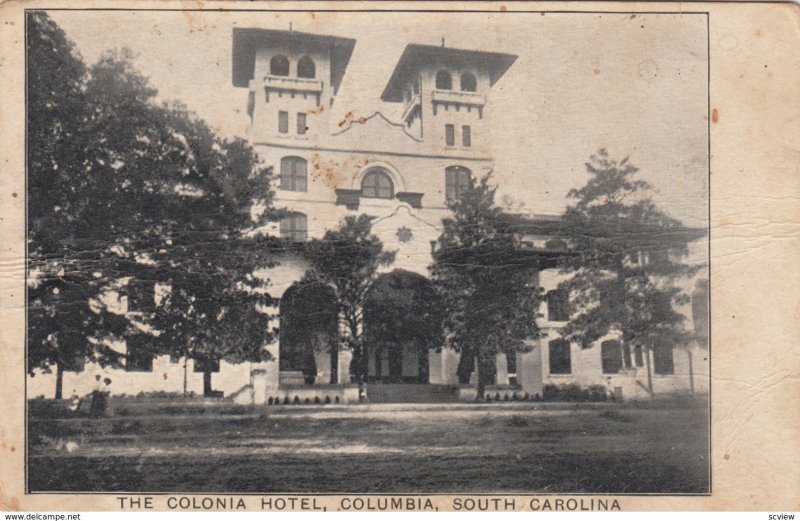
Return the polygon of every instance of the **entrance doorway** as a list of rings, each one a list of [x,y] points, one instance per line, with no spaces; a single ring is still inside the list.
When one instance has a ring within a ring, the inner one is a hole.
[[[428,358],[430,350],[439,348],[443,341],[442,324],[443,316],[441,304],[429,280],[418,274],[403,270],[396,270],[378,277],[367,292],[364,308],[364,331],[368,357],[367,381],[390,383],[429,383],[429,369]]]
[[[280,301],[279,356],[279,368],[282,373],[301,374],[305,384],[323,383],[337,383],[338,377],[337,321],[335,297],[332,290],[324,284],[299,282],[294,284],[285,292]],[[324,379],[317,381],[320,376]]]

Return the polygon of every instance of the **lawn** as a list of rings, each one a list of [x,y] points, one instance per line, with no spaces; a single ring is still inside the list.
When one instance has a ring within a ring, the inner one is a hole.
[[[640,404],[545,404],[525,403],[422,406],[290,406],[198,414],[179,413],[118,416],[106,418],[29,419],[29,487],[31,491],[123,491],[127,492],[414,493],[474,492],[495,493],[705,493],[709,491],[707,402],[689,401]]]

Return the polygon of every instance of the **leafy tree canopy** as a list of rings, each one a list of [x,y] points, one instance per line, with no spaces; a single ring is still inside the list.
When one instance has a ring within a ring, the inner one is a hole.
[[[134,68],[130,52],[109,52],[87,69],[67,37],[43,11],[28,14],[29,98],[29,232],[30,314],[29,369],[59,366],[80,355],[103,364],[120,362],[118,353],[108,347],[112,341],[138,334],[149,334],[150,340],[143,343],[151,353],[196,356],[204,349],[210,358],[235,360],[263,358],[263,344],[270,339],[264,311],[274,303],[253,273],[255,269],[272,266],[270,251],[276,240],[250,233],[272,216],[268,169],[259,164],[253,151],[242,139],[222,140],[180,104],[156,104],[156,91]]]
[[[678,282],[681,278],[693,275],[699,268],[680,262],[688,251],[687,243],[703,234],[699,231],[686,228],[682,223],[658,209],[651,199],[652,186],[634,176],[639,170],[626,158],[620,161],[612,159],[605,150],[599,150],[586,165],[590,177],[584,187],[570,191],[568,196],[576,202],[567,208],[563,217],[573,255],[565,258],[561,268],[571,276],[560,286],[569,291],[575,313],[562,332],[566,339],[577,341],[587,348],[612,330],[621,332],[623,344],[633,343],[647,349],[670,348],[684,344],[689,338],[684,327],[685,317],[675,308],[688,303],[689,298]]]
[[[453,216],[443,220],[444,229],[439,241],[431,269],[433,282],[445,303],[445,329],[449,346],[462,353],[458,371],[462,382],[468,381],[474,362],[478,361],[478,388],[480,397],[485,386],[495,382],[495,359],[497,354],[531,350],[527,340],[538,337],[539,331],[536,321],[541,296],[535,263],[531,263],[517,235],[512,230],[499,207],[494,202],[496,188],[490,186],[490,175],[477,180],[471,178],[468,188],[455,200],[448,204]]]
[[[395,252],[384,251],[382,243],[378,237],[371,233],[372,220],[368,215],[346,216],[340,229],[327,231],[322,239],[313,239],[306,244],[304,248],[310,268],[306,276],[308,280],[322,282],[330,286],[334,291],[340,323],[340,347],[353,352],[352,372],[361,388],[366,380],[367,362],[363,335],[364,329],[364,303],[367,292],[378,275],[380,268],[393,263]]]

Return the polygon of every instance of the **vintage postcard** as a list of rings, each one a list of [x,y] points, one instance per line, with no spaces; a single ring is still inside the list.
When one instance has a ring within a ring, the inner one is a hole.
[[[798,178],[800,174],[800,9],[794,4],[577,2],[563,3],[30,2],[0,5],[2,99],[0,103],[2,231],[0,509],[31,511],[503,511],[752,510],[787,512],[800,509]]]

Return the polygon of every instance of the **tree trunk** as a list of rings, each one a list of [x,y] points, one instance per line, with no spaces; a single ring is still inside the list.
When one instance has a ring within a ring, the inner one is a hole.
[[[694,394],[695,391],[694,386],[693,363],[693,359],[691,350],[691,346],[687,350],[689,367],[688,368],[689,372],[690,394]]]
[[[339,357],[338,346],[332,345],[330,349],[330,384],[338,384],[338,367]]]
[[[209,370],[203,370],[203,394],[207,397],[212,395],[212,385],[211,381],[212,377],[212,372]]]
[[[648,347],[649,348],[645,348],[646,361],[647,375],[647,379],[648,383],[647,385],[649,394],[651,399],[653,398],[654,394],[653,389],[651,367],[651,358],[650,354],[652,350]]]
[[[430,383],[429,372],[429,358],[428,360],[429,351],[426,345],[419,345],[416,350],[417,354],[418,378],[418,383],[425,384]]]
[[[64,373],[63,365],[59,362],[57,362],[57,371],[55,393],[55,399],[60,401],[63,397],[63,371]]]
[[[457,373],[459,384],[469,384],[471,375],[475,367],[475,359],[473,353],[469,351],[462,350],[460,355],[457,369]]]
[[[354,362],[353,367],[355,370],[356,380],[358,387],[358,394],[360,402],[366,399],[365,376],[364,366],[366,365],[366,355],[364,352],[363,345],[359,348],[354,350],[353,357]]]
[[[188,362],[188,357],[184,356],[183,373],[183,395],[184,399],[187,395],[188,379],[188,370],[187,366]]]
[[[486,386],[494,384],[496,379],[496,362],[494,354],[484,353],[482,352],[478,354],[478,378],[477,395],[478,399],[483,399]]]
[[[382,371],[383,351],[380,346],[376,346],[375,353],[375,381],[381,381],[382,377]]]

